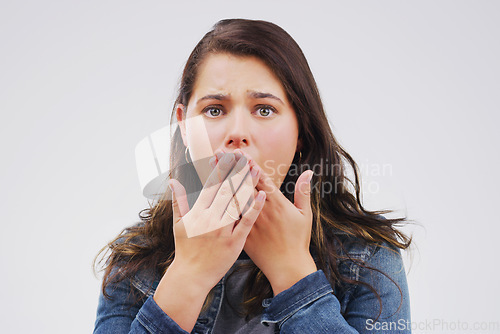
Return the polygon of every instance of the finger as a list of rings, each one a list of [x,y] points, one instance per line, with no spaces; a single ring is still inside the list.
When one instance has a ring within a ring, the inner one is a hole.
[[[254,182],[254,188],[261,182],[260,189],[266,191],[267,195],[275,193],[276,190],[279,190],[268,176],[264,174],[263,170],[249,154],[237,148],[234,152],[236,153],[240,153],[248,159],[249,166],[251,171],[253,171],[252,177]],[[255,196],[257,194],[259,190],[255,190]]]
[[[244,214],[251,206],[255,197],[258,193],[256,186],[258,182],[260,170],[258,167],[250,165],[250,163],[249,162],[250,173],[248,177],[247,177],[251,184],[249,184],[249,194],[250,195],[245,198],[247,199],[246,204],[239,199],[241,203],[245,204],[243,205],[242,214]],[[242,198],[244,197],[243,195]]]
[[[233,153],[238,154],[240,154],[246,157],[248,161],[248,163],[250,170],[250,175],[252,179],[253,191],[253,196],[250,196],[247,201],[245,205],[243,206],[242,213],[243,214],[248,211],[253,203],[254,198],[258,195],[258,190],[254,188],[256,187],[259,180],[259,173],[261,172],[261,168],[258,165],[254,160],[251,155],[245,152],[240,149],[237,149],[233,151]]]
[[[229,153],[222,155],[216,166],[207,180],[197,200],[196,205],[200,205],[203,210],[211,206],[212,203],[224,180],[229,176],[229,174],[237,162],[233,153]]]
[[[242,213],[243,214],[249,210],[253,203],[253,201],[259,192],[255,187],[256,187],[258,182],[259,182],[260,174],[262,170],[255,160],[253,159],[251,155],[239,149],[235,149],[233,153],[240,153],[247,158],[248,162],[248,164],[250,167],[250,174],[252,177],[252,181],[254,189],[253,190],[253,196],[250,197],[247,202],[243,208]]]
[[[174,223],[179,222],[182,217],[186,215],[189,211],[189,206],[185,189],[180,182],[175,179],[171,179],[168,183],[170,188],[172,192],[172,207],[173,211]]]
[[[234,217],[241,218],[246,203],[254,201],[253,200],[255,188],[251,175],[251,171],[248,171],[244,179],[239,187],[236,192],[236,193],[226,209],[226,212],[230,213]],[[244,167],[247,169],[249,167]]]
[[[311,211],[310,197],[311,191],[311,185],[310,181],[314,173],[312,170],[307,170],[299,176],[296,182],[295,190],[294,195],[294,204],[302,213],[307,213]]]
[[[253,185],[244,182],[249,170],[246,157],[242,157],[222,184],[218,191],[210,208],[210,213],[221,219],[217,221],[217,226],[213,226],[214,229],[219,228],[228,224],[233,223],[238,220],[244,205],[253,191]],[[237,195],[238,190],[243,183],[241,195]]]
[[[253,202],[259,191],[254,187],[253,190],[253,195],[249,198],[242,211],[242,215],[244,215],[251,207],[253,203]]]
[[[256,220],[263,208],[265,203],[266,195],[265,191],[259,191],[258,195],[256,196],[252,207],[243,216],[239,222],[234,228],[233,232],[233,236],[238,239],[242,239],[246,240],[246,239],[252,228]]]
[[[234,166],[236,172],[240,167],[244,168],[240,175],[245,175],[244,179],[237,189],[230,203],[226,209],[226,212],[230,212],[233,217],[240,219],[242,215],[247,204],[250,205],[253,201],[254,196],[257,192],[255,188],[258,180],[258,169],[252,170],[250,165],[251,161],[249,156],[239,149],[237,149],[232,152],[235,156],[235,158],[239,163],[238,167]],[[240,161],[243,157],[247,159],[247,161],[249,172],[246,169],[247,168],[244,164],[244,160]]]
[[[253,183],[254,187],[257,185],[259,177],[260,170],[261,170],[259,166],[258,165],[249,154],[239,149],[236,149],[233,153],[237,154],[241,154],[243,156],[247,158],[250,170]],[[257,192],[259,191],[255,191],[255,195]]]
[[[270,200],[277,197],[282,194],[279,188],[278,189],[271,178],[270,178],[268,174],[267,175],[261,167],[256,164],[256,167],[253,167],[259,169],[258,177],[258,181],[256,187],[257,190],[262,190],[266,192],[266,198]]]

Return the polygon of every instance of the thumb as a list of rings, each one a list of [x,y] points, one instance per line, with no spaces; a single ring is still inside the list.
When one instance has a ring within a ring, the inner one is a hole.
[[[174,179],[170,179],[168,184],[172,192],[172,200],[173,218],[174,224],[180,221],[181,218],[186,215],[189,211],[189,205],[188,203],[185,189],[180,182]]]
[[[310,198],[311,190],[311,186],[310,182],[312,177],[314,173],[312,170],[307,170],[299,176],[296,183],[294,197],[294,205],[300,210],[304,213],[311,210]]]

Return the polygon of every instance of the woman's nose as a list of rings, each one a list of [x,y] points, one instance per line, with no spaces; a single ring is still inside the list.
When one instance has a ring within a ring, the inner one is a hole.
[[[239,110],[235,110],[231,115],[230,120],[227,124],[225,143],[226,148],[235,149],[241,147],[245,147],[249,145],[250,136],[249,135],[250,121],[251,121],[247,115],[247,111]]]

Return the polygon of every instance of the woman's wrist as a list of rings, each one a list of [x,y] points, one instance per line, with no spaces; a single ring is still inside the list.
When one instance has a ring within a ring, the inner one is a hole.
[[[160,308],[183,329],[190,332],[195,324],[207,295],[211,291],[208,285],[202,283],[202,278],[198,277],[194,274],[189,272],[188,268],[175,266],[173,262],[162,278],[152,298]]]
[[[163,280],[165,284],[172,284],[176,286],[181,286],[183,291],[187,290],[186,292],[194,297],[202,295],[206,296],[210,291],[217,283],[213,284],[207,280],[207,278],[202,275],[195,272],[188,266],[182,265],[178,263],[174,259],[160,282],[161,285]]]
[[[313,258],[309,255],[301,259],[297,259],[284,262],[284,266],[277,266],[275,272],[267,277],[271,285],[274,295],[275,296],[281,292],[289,288],[302,279],[307,276],[317,271],[317,268]]]

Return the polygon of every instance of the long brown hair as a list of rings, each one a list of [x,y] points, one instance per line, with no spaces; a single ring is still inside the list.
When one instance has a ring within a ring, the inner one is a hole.
[[[408,220],[405,218],[386,218],[380,215],[392,212],[388,210],[367,211],[361,203],[359,169],[352,157],[339,145],[330,128],[315,80],[305,57],[299,46],[289,34],[277,25],[266,21],[242,19],[226,19],[218,22],[197,44],[186,63],[171,118],[171,124],[175,119],[175,105],[180,104],[187,106],[192,94],[199,67],[210,53],[227,53],[238,56],[254,56],[263,61],[281,82],[298,119],[301,153],[295,156],[290,169],[281,186],[281,191],[292,203],[295,182],[302,172],[314,166],[313,186],[311,194],[311,202],[313,213],[313,225],[310,245],[312,254],[316,255],[317,266],[327,274],[332,284],[357,283],[339,274],[338,264],[343,258],[340,254],[345,242],[338,235],[347,235],[362,242],[377,245],[385,242],[399,249],[405,249],[411,244],[411,239],[395,228]],[[124,229],[118,236],[101,250],[94,261],[95,267],[98,256],[110,252],[105,262],[102,292],[107,297],[106,288],[108,284],[132,277],[139,271],[150,270],[163,275],[175,256],[171,203],[167,193],[151,207],[140,212],[141,223]],[[262,299],[272,297],[272,290],[269,282],[257,266],[252,263],[246,266],[250,273],[245,287],[243,304],[247,318],[262,312]],[[171,138],[170,177],[179,180],[186,188],[187,193],[202,188],[200,180],[194,180],[187,175],[197,175],[192,164],[186,161],[180,131],[177,127]],[[347,165],[351,168],[355,179],[347,177]],[[322,185],[328,185],[330,191],[326,192]],[[210,293],[205,306],[210,300]]]

